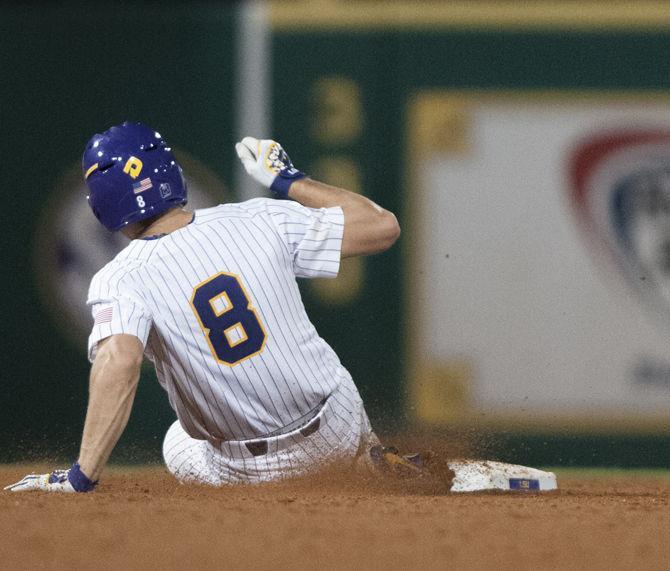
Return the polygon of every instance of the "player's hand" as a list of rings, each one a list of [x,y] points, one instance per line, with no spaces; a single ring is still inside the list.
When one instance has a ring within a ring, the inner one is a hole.
[[[5,487],[4,490],[15,492],[38,490],[53,492],[62,492],[71,493],[75,492],[67,477],[69,470],[56,470],[50,474],[29,474],[16,483]]]
[[[78,463],[74,463],[70,469],[63,469],[55,470],[49,474],[29,474],[14,484],[4,487],[4,490],[13,492],[30,491],[37,490],[51,492],[63,492],[68,493],[93,491],[98,481],[93,481],[84,475]]]
[[[291,184],[296,180],[305,177],[305,174],[294,167],[289,157],[280,144],[272,140],[261,140],[247,136],[235,145],[236,151],[247,173],[257,181],[280,197],[286,197]]]

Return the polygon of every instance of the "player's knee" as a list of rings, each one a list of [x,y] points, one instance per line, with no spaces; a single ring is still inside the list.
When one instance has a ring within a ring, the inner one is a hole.
[[[181,426],[177,419],[170,427],[166,433],[163,443],[162,449],[164,462],[169,471],[173,473],[175,472],[174,460],[179,454],[188,436]]]
[[[163,444],[163,459],[168,470],[180,483],[195,483],[213,485],[221,485],[218,477],[213,474],[208,466],[204,449],[204,443],[189,436],[177,420],[171,425],[166,434]]]

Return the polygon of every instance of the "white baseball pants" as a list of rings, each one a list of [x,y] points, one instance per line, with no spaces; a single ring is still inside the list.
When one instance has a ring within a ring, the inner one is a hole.
[[[320,411],[304,425],[284,434],[251,441],[223,441],[216,444],[190,437],[183,429],[178,420],[168,429],[163,446],[163,455],[168,470],[180,481],[220,486],[229,484],[270,482],[306,474],[332,462],[344,460],[367,462],[359,455],[367,455],[369,448],[379,442],[372,429],[357,389],[351,379],[345,379],[326,401]]]

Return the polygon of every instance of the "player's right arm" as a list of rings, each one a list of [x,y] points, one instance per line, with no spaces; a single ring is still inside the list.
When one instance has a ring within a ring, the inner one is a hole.
[[[259,140],[246,136],[236,147],[237,154],[249,174],[280,197],[288,197],[305,206],[312,208],[340,207],[344,215],[344,231],[342,239],[341,252],[342,257],[374,254],[385,250],[392,246],[400,235],[400,227],[394,214],[365,197],[344,189],[325,184],[308,178],[301,172],[294,168],[288,156],[279,144],[271,140]]]
[[[127,334],[117,334],[106,338],[98,343],[98,349],[91,370],[89,386],[89,400],[78,462],[82,472],[91,480],[97,481],[113,449],[127,425],[140,376],[140,370],[143,357],[143,345],[136,336]]]
[[[89,341],[89,359],[92,363],[89,385],[89,399],[79,457],[69,470],[57,470],[49,474],[29,474],[20,481],[5,488],[16,492],[34,490],[65,492],[84,492],[93,490],[102,471],[113,449],[125,428],[129,417],[138,383],[144,350],[152,324],[151,314],[129,279],[125,280],[129,267],[122,262],[112,261],[93,277],[87,303],[91,306],[94,322]]]
[[[89,358],[92,364],[89,382],[89,400],[78,462],[82,471],[89,479],[96,481],[127,424],[139,379],[144,350],[152,324],[151,315],[132,277],[132,262],[113,260],[92,278],[87,303],[90,307],[94,321],[88,344]]]

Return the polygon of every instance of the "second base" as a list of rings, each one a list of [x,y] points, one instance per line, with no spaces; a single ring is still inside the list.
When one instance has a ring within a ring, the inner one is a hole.
[[[548,491],[557,489],[557,481],[554,473],[523,466],[491,461],[465,460],[457,460],[448,463],[449,467],[455,474],[451,488],[451,492],[468,492],[492,490],[511,491]]]

